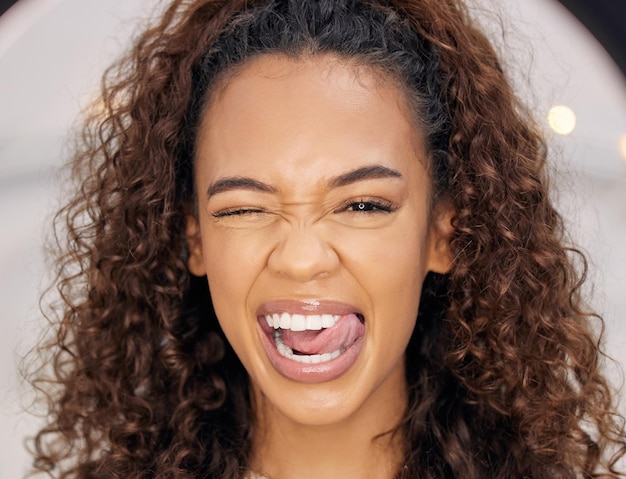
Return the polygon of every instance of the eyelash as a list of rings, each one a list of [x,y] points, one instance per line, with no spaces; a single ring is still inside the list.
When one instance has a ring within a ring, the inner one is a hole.
[[[350,200],[346,202],[339,208],[334,213],[349,212],[360,214],[385,213],[397,211],[397,206],[389,201],[376,199],[378,200],[357,200],[359,201]]]
[[[382,200],[360,200],[356,201],[352,200],[348,200],[333,212],[336,213],[349,212],[359,214],[386,213],[390,213],[397,210],[397,206],[390,201]],[[234,209],[228,209],[212,213],[212,216],[216,218],[220,218],[232,216],[241,216],[251,214],[260,214],[265,212],[264,210],[255,208],[236,208]]]
[[[212,217],[219,218],[231,216],[242,216],[248,214],[255,214],[264,213],[264,211],[260,209],[250,208],[241,208],[237,209],[224,210],[212,213]]]

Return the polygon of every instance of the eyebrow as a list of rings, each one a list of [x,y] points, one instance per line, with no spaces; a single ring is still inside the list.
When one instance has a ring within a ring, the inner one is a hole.
[[[360,181],[374,179],[397,178],[402,178],[402,174],[398,171],[381,165],[372,165],[359,168],[333,178],[328,183],[330,187],[341,187]]]
[[[217,180],[208,187],[207,194],[207,199],[219,193],[237,189],[244,189],[268,193],[276,193],[277,189],[272,186],[257,180],[247,177],[236,176],[238,177],[228,177]]]
[[[346,186],[361,181],[373,179],[398,178],[402,178],[402,174],[396,170],[380,165],[364,166],[332,178],[328,181],[328,185],[332,188]],[[237,176],[233,177],[227,177],[217,180],[208,187],[207,194],[207,199],[219,193],[237,189],[243,189],[267,193],[275,193],[278,191],[275,187],[255,179],[243,176]]]

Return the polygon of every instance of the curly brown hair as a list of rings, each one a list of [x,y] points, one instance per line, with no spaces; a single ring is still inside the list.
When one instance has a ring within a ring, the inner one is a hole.
[[[626,450],[622,418],[615,413],[610,387],[599,368],[602,319],[587,311],[579,290],[585,275],[585,259],[574,249],[566,247],[562,221],[549,200],[545,170],[546,146],[537,126],[512,91],[491,44],[473,24],[460,0],[174,0],[159,20],[138,38],[131,51],[106,73],[102,88],[102,110],[87,119],[70,164],[77,191],[56,217],[58,248],[56,283],[61,300],[52,338],[39,350],[47,366],[41,368],[34,383],[48,398],[48,423],[33,439],[35,470],[60,478],[240,478],[248,469],[255,421],[249,398],[247,374],[220,330],[205,280],[188,274],[185,217],[194,213],[193,162],[196,131],[211,86],[256,55],[276,52],[296,57],[329,52],[385,71],[403,85],[427,144],[436,199],[446,197],[456,209],[452,267],[448,275],[430,275],[423,289],[417,326],[405,355],[410,404],[400,427],[408,453],[398,478],[540,478],[619,477],[615,466]]]

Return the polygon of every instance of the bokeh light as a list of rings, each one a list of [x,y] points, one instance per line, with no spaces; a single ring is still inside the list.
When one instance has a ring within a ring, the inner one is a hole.
[[[572,109],[563,105],[558,105],[550,108],[548,115],[548,122],[553,131],[562,135],[568,135],[575,129],[576,123],[576,115]]]
[[[620,152],[624,160],[625,159],[626,161],[626,134],[624,134],[620,137],[619,146]]]

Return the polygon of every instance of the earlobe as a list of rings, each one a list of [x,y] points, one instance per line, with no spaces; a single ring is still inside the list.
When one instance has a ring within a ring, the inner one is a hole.
[[[203,257],[201,235],[198,221],[193,215],[187,215],[186,220],[186,236],[189,253],[187,261],[187,267],[192,274],[196,276],[204,276],[206,273]]]
[[[429,232],[429,242],[428,271],[443,274],[448,273],[452,265],[453,257],[450,245],[455,229],[454,222],[456,216],[456,212],[452,204],[449,200],[441,200],[434,209]]]

